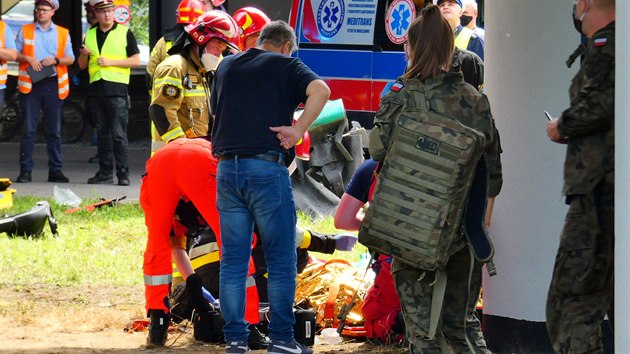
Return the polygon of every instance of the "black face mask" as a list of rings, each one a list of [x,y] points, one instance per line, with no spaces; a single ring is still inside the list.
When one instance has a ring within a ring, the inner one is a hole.
[[[576,30],[582,35],[584,35],[582,28],[582,20],[576,18],[576,4],[573,5],[572,15],[573,23]]]
[[[460,18],[461,24],[464,28],[465,27],[471,22],[473,18],[472,16],[462,15]]]

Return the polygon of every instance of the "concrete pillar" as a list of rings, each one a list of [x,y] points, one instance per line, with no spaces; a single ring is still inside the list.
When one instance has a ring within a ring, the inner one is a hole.
[[[630,260],[627,255],[630,245],[630,220],[628,216],[630,212],[630,186],[628,182],[630,178],[630,157],[628,153],[630,149],[630,119],[630,101],[628,97],[630,90],[630,69],[624,59],[616,62],[615,119],[616,148],[615,155],[616,160],[615,177],[615,231],[616,235],[615,252],[615,296],[617,300],[615,304],[615,347],[617,352],[627,352],[630,348],[630,336],[626,335],[630,332],[630,303],[627,299],[630,289]],[[630,33],[630,0],[616,0],[616,7],[617,20],[616,25],[616,33]],[[630,58],[630,41],[626,40],[616,41],[616,58]]]
[[[486,17],[485,68],[485,87],[501,137],[504,187],[496,202],[490,233],[496,248],[495,260],[498,276],[484,279],[484,331],[490,347],[494,352],[547,352],[551,350],[545,326],[545,303],[562,226],[567,209],[562,195],[563,165],[566,147],[549,141],[545,129],[547,121],[543,111],[548,110],[552,116],[558,116],[569,104],[568,89],[572,78],[579,66],[579,58],[570,70],[564,62],[581,41],[571,22],[572,0],[551,1],[531,0],[512,1],[498,0],[487,0],[485,4]]]

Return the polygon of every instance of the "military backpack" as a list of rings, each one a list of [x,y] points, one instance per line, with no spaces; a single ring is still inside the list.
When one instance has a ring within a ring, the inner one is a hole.
[[[485,205],[487,179],[483,155],[484,135],[476,130],[462,124],[455,119],[432,111],[422,85],[418,80],[404,80],[407,105],[393,117],[376,117],[376,119],[388,119],[392,126],[390,140],[370,205],[363,220],[359,235],[359,241],[370,249],[388,254],[419,269],[436,270],[444,266],[453,252],[451,248],[455,239],[463,235],[463,217],[473,181],[480,186],[482,193],[475,198],[482,201],[479,224],[481,229]]]

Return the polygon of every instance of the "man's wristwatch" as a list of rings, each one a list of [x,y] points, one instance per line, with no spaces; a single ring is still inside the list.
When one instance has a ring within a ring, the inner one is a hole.
[[[59,65],[60,63],[60,59],[56,57],[55,58],[56,65]]]

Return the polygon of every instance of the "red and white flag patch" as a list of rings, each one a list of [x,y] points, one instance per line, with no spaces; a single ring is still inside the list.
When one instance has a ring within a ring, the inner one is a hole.
[[[595,47],[601,47],[606,45],[607,43],[607,38],[605,37],[603,38],[598,38],[594,40],[593,45]]]
[[[396,81],[390,88],[390,90],[394,92],[399,92],[404,86],[405,85],[401,82]]]

